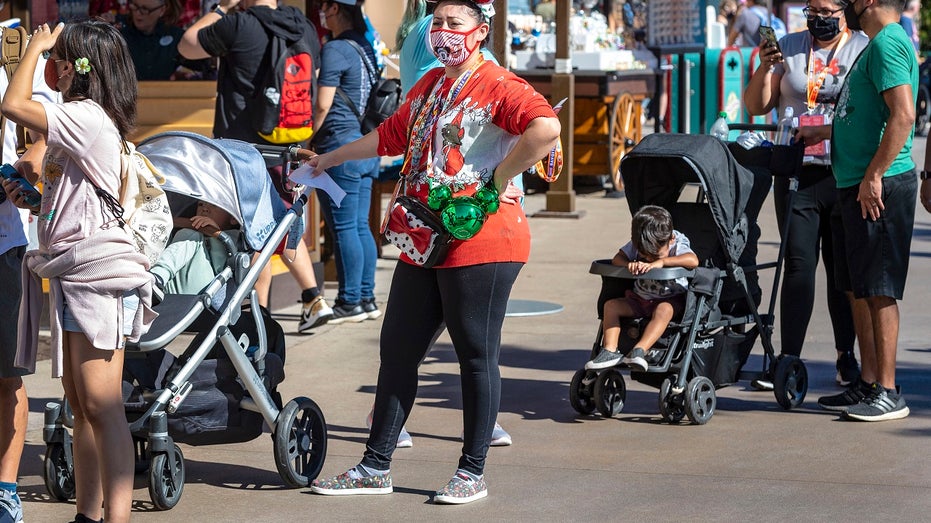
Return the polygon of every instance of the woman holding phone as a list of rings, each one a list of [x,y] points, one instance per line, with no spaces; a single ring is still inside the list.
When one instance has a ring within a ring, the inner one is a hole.
[[[830,163],[830,143],[806,148],[798,190],[790,209],[786,208],[789,192],[789,179],[775,178],[775,208],[781,233],[787,211],[792,215],[786,244],[785,273],[780,300],[782,353],[800,356],[813,308],[815,293],[815,275],[820,250],[826,274],[828,308],[835,339],[837,382],[844,387],[859,378],[859,369],[853,350],[855,336],[850,303],[844,293],[836,288],[834,281],[834,258],[830,219],[837,195]],[[849,30],[844,16],[845,0],[810,0],[803,10],[809,31],[790,33],[776,44],[761,42],[759,67],[753,74],[744,93],[746,108],[751,115],[765,115],[776,109],[781,116],[787,107],[792,107],[802,126],[830,123],[844,79],[868,40],[862,32]],[[757,388],[771,388],[770,382],[757,381]]]

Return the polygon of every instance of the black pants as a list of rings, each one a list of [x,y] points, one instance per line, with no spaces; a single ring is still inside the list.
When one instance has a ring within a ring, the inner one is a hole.
[[[497,416],[500,402],[500,374],[498,365],[501,331],[511,288],[523,264],[519,263],[493,263],[449,269],[425,269],[399,261],[393,276],[380,338],[380,363],[372,426],[362,464],[378,470],[388,470],[399,432],[409,416],[417,393],[418,367],[445,323],[456,351],[460,369],[464,434],[462,452],[458,467],[476,475],[483,474],[488,445]]]
[[[855,338],[852,315],[849,302],[844,292],[835,285],[834,253],[831,229],[831,213],[837,201],[837,189],[829,167],[807,166],[802,170],[799,189],[794,198],[791,211],[791,223],[786,244],[784,275],[780,299],[780,328],[783,354],[799,356],[803,347],[814,304],[816,272],[820,253],[823,258],[826,280],[827,303],[835,340],[835,348],[839,350],[853,350]],[[774,184],[775,207],[780,233],[784,235],[783,229],[789,190],[787,178],[778,178]]]

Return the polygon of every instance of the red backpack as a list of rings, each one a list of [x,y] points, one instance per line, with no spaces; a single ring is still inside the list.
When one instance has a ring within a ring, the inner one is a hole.
[[[255,86],[253,97],[253,125],[258,135],[266,141],[277,144],[289,144],[303,142],[310,138],[312,132],[313,98],[316,88],[316,81],[310,41],[314,36],[309,30],[304,32],[302,38],[294,42],[288,42],[279,36],[269,33],[270,42],[268,54],[264,62],[264,70]]]

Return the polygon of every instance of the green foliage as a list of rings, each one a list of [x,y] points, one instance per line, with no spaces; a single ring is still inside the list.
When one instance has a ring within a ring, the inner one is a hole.
[[[923,3],[920,10],[920,19],[919,30],[921,50],[923,54],[931,48],[931,1],[927,4]]]

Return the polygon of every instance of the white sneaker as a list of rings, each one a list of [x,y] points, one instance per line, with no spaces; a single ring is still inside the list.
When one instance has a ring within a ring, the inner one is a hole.
[[[774,385],[772,381],[767,378],[759,378],[751,381],[751,387],[759,391],[774,391]]]
[[[406,428],[402,426],[396,445],[396,448],[411,448],[413,445],[412,437],[406,429]]]
[[[508,446],[512,445],[512,439],[510,435],[496,422],[489,444],[491,446]]]
[[[396,445],[396,448],[411,448],[413,445],[412,437],[408,431],[407,431],[405,426],[402,426]],[[370,410],[370,412],[366,418],[365,423],[367,428],[371,429],[373,413],[373,410]]]
[[[300,332],[324,325],[333,317],[333,310],[328,305],[322,295],[315,298],[310,302],[303,305],[301,319],[298,328],[298,332]]]
[[[508,446],[512,445],[512,438],[496,421],[492,435],[489,441],[489,446]],[[460,441],[464,438],[462,432],[460,435]]]

